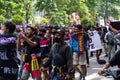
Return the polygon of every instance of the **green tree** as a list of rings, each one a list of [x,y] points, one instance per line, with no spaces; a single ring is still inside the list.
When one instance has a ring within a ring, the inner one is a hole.
[[[69,22],[68,16],[65,11],[60,10],[62,11],[58,10],[60,11],[55,11],[50,13],[49,15],[51,19],[50,20],[50,24],[59,26],[68,24]]]
[[[37,0],[36,5],[36,9],[39,11],[44,11],[47,16],[51,17],[50,23],[53,24],[60,25],[69,23],[68,15],[71,15],[71,13],[75,12],[81,16],[82,17],[87,15],[89,10],[88,9],[85,3],[81,2],[85,0],[73,0],[75,1],[71,0],[45,0],[47,1],[43,0],[45,1],[41,0]]]
[[[0,16],[0,25],[6,21],[5,17],[1,15]]]
[[[87,19],[87,18],[83,17],[81,20],[81,24],[85,27],[88,27],[88,25],[94,25],[94,21],[92,20]]]
[[[42,11],[48,12],[50,9],[51,11],[55,9],[59,10],[63,10],[67,12],[67,14],[72,14],[70,13],[76,12],[82,16],[86,16],[84,15],[88,14],[88,8],[85,3],[81,2],[85,0],[45,0],[47,1],[43,0],[45,1],[41,0],[37,0],[36,4],[36,8],[37,10]]]
[[[92,19],[95,21],[97,16],[98,16],[99,11],[98,13],[99,4],[99,0],[88,0],[84,1],[84,2],[88,8],[89,10],[89,14],[92,15]]]
[[[32,0],[25,0],[23,1],[25,12],[25,17],[26,23],[29,23],[32,19],[33,21],[33,13],[32,15],[33,7],[34,5]]]
[[[111,16],[115,18],[115,19],[120,17],[118,16],[120,13],[118,10],[119,9],[114,6],[120,6],[119,1],[120,3],[120,0],[108,0],[108,6],[110,10],[107,11],[106,8],[106,0],[36,0],[36,2],[35,6],[36,10],[40,11],[44,11],[45,14],[50,14],[51,12],[55,13],[57,11],[61,11],[61,10],[66,12],[67,15],[69,15],[74,12],[80,15],[81,17],[81,18],[86,16],[90,14],[92,16],[92,20],[96,21],[96,20],[98,16],[102,16],[102,17],[106,18],[106,11],[108,12],[108,16]]]
[[[120,5],[119,2],[120,2],[120,0],[114,0],[114,1],[113,0],[108,0],[108,6],[107,6],[108,8],[106,8],[106,0],[100,0],[100,4],[99,4],[99,10],[98,10],[99,12],[98,13],[99,13],[99,16],[103,17],[105,19],[105,18],[110,16],[117,20],[120,18],[119,14],[120,15],[119,7]],[[106,13],[107,13],[107,16]],[[106,9],[108,9],[106,10]],[[107,11],[107,12],[106,11]]]
[[[87,15],[89,10],[88,9],[88,8],[84,2],[82,1],[84,0],[71,0],[70,3],[69,5],[68,3],[68,8],[69,8],[67,12],[68,13],[70,14],[74,12],[78,13],[81,17],[83,17]]]
[[[23,10],[24,5],[21,3],[17,3],[13,1],[15,0],[0,0],[0,14],[4,16],[8,19],[10,19],[13,15],[17,14],[16,13],[21,15],[22,17],[24,13],[24,8]]]
[[[13,22],[18,25],[20,25],[24,24],[24,18],[21,16],[17,14],[12,17],[12,22]]]
[[[40,23],[41,24],[48,24],[50,22],[45,18],[41,18]]]
[[[16,14],[18,14],[25,17],[25,19],[27,23],[33,19],[32,13],[33,7],[33,1],[35,0],[0,0],[0,14],[4,16],[6,17],[4,18],[11,19],[12,16]]]
[[[49,13],[49,11],[54,9],[55,7],[56,9],[56,3],[52,0],[37,0],[36,5],[35,3],[36,10],[40,11],[44,11]]]

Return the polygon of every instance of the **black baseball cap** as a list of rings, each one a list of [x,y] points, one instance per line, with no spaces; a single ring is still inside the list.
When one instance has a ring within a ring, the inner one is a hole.
[[[79,24],[74,26],[77,27],[75,28],[82,29],[82,25]]]
[[[38,31],[45,33],[46,33],[46,29],[43,28]]]
[[[57,33],[62,35],[63,37],[65,35],[65,31],[58,29],[55,34]]]

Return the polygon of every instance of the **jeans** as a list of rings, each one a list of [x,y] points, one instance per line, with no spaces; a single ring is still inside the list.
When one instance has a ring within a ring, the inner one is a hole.
[[[54,73],[52,80],[62,80],[66,80],[63,78],[61,79],[60,76],[60,74],[58,73]]]
[[[21,60],[20,67],[18,74],[18,80],[21,80],[22,72],[23,68],[23,64],[24,64]]]

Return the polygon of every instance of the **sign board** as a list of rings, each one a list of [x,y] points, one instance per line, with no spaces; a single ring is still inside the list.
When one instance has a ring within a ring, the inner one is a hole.
[[[88,30],[88,35],[90,39],[89,44],[89,50],[91,51],[95,51],[101,49],[102,49],[102,44],[101,43],[100,36],[96,30],[92,31]]]

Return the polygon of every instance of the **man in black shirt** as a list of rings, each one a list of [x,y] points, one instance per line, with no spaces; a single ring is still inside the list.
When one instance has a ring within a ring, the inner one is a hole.
[[[39,43],[39,38],[36,37],[37,33],[35,29],[32,27],[28,26],[27,29],[26,37],[24,34],[19,34],[18,37],[18,48],[22,47],[22,46],[27,49],[25,50],[26,52],[25,62],[26,64],[24,66],[27,64],[29,67],[29,68],[33,67],[31,65],[31,58],[32,54],[37,55],[35,56],[39,57],[40,48]],[[21,80],[28,80],[28,79],[30,75],[31,70],[32,72],[31,68],[30,71],[28,68],[24,68],[23,71],[22,75]],[[23,43],[21,42],[23,39]],[[40,78],[39,76],[38,80]]]
[[[5,22],[1,28],[1,29],[3,32],[2,36],[1,34],[0,37],[0,80],[17,80],[18,68],[18,63],[17,54],[16,49],[17,51],[16,43],[17,37],[13,34],[15,30],[16,27],[14,23],[10,22]]]
[[[72,52],[70,48],[67,43],[64,42],[64,32],[62,31],[57,31],[55,35],[55,40],[54,38],[55,42],[52,47],[50,53],[49,57],[47,61],[43,66],[41,69],[41,70],[45,70],[43,69],[45,68],[52,64],[53,69],[52,70],[52,74],[53,72],[52,79],[50,80],[65,80],[63,79],[71,80],[71,76],[70,76],[72,72],[73,68],[72,67],[73,60],[72,56]]]

